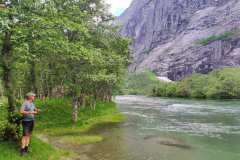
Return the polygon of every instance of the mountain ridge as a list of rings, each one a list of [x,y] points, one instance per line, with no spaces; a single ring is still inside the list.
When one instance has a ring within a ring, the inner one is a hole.
[[[132,38],[133,42],[130,47],[133,52],[133,61],[129,68],[130,72],[140,72],[148,68],[159,76],[163,77],[167,77],[172,80],[180,80],[195,72],[205,74],[215,69],[227,67],[240,67],[240,37],[238,33],[230,36],[226,34],[238,30],[240,23],[240,0],[147,0],[133,0],[129,8],[118,18],[118,22],[122,24],[121,35]],[[204,45],[199,43],[199,42],[203,40],[210,42]]]

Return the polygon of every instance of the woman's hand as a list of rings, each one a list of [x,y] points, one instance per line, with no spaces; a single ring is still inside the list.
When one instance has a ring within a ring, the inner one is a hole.
[[[36,107],[35,112],[38,112],[36,114],[40,112],[41,112],[41,110],[37,108]]]
[[[38,113],[42,111],[41,109],[36,109]]]

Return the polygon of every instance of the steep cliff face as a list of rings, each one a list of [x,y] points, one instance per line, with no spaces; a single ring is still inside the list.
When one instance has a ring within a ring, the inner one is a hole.
[[[123,36],[131,37],[133,41],[131,48],[133,51],[133,61],[129,68],[132,71],[141,71],[147,69],[154,71],[158,76],[167,77],[173,80],[179,80],[195,72],[200,73],[207,73],[215,69],[224,67],[233,66],[237,67],[240,66],[240,36],[238,32],[224,37],[225,33],[235,30],[240,27],[240,0],[133,0],[131,6],[117,19],[122,25],[121,32]],[[207,44],[203,45],[198,42],[213,35],[223,35],[223,38],[220,36]]]

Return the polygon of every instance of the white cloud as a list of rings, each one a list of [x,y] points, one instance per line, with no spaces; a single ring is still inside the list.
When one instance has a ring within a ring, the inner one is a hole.
[[[126,8],[128,8],[132,0],[105,0],[107,3],[111,5],[110,11],[116,16],[120,15]]]

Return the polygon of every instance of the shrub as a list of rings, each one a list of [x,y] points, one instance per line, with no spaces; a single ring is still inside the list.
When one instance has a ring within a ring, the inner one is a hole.
[[[166,89],[166,96],[171,97],[175,97],[177,96],[176,92],[177,94],[176,90],[177,92],[177,85],[178,87],[177,83],[168,83]]]
[[[236,30],[228,31],[227,31],[221,34],[217,35],[213,35],[209,37],[199,40],[198,43],[204,46],[209,44],[215,41],[224,40],[230,39],[231,38],[235,35],[239,33],[239,29],[234,29]]]
[[[177,94],[176,90],[177,92],[177,83],[171,83],[162,81],[158,81],[158,83],[153,87],[152,91],[152,95],[156,96],[167,97],[175,97],[177,96],[176,92]]]
[[[5,105],[3,104],[5,103],[0,102],[0,138],[2,139],[4,135],[4,132],[6,128],[7,124],[8,120],[7,122],[7,109]]]
[[[193,74],[191,77],[185,80],[187,82],[185,82],[188,86],[188,88],[189,96],[193,98],[205,98],[205,92],[206,88],[205,87],[208,83],[208,77],[204,75],[200,74]]]
[[[187,81],[181,81],[183,82],[179,82],[177,86],[176,92],[176,96],[179,97],[189,97],[190,95],[190,90],[189,92],[190,89],[188,84]]]

